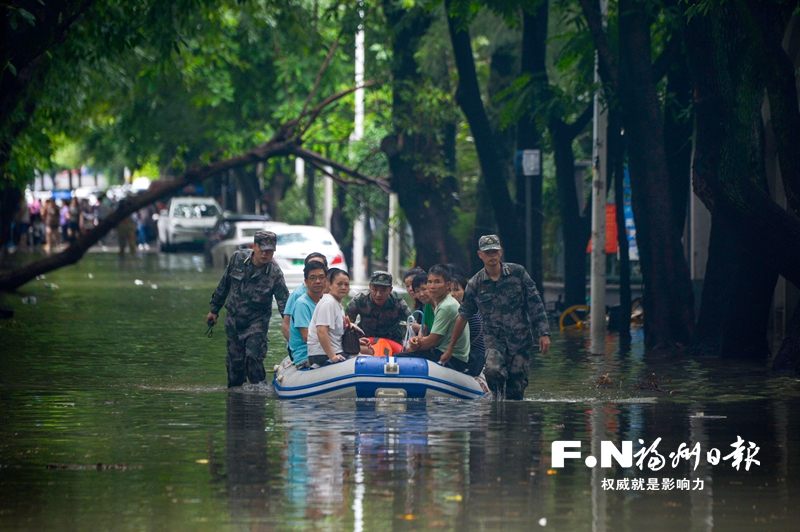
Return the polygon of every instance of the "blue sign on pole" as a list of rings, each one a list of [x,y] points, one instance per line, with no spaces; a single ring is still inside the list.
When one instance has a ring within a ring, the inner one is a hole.
[[[636,240],[636,230],[634,222],[631,199],[630,176],[627,164],[624,171],[623,192],[623,208],[625,223],[625,228],[629,249],[629,259],[638,261],[639,257],[638,248]]]

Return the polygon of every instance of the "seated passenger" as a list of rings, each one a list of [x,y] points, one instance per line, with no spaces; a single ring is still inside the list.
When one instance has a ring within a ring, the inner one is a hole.
[[[302,283],[291,293],[287,301],[283,321],[281,327],[281,331],[288,343],[290,339],[290,317],[293,311],[295,304],[299,297],[306,293],[307,289],[305,283]],[[307,264],[312,260],[316,260],[322,262],[327,270],[327,259],[324,254],[317,252],[312,252],[305,258],[304,263]],[[289,354],[292,358],[292,353],[287,343],[287,348],[289,348]]]
[[[321,261],[313,260],[304,266],[304,285],[308,291],[296,299],[291,316],[288,312],[284,315],[290,317],[290,329],[289,348],[294,362],[298,367],[305,366],[308,359],[307,347],[308,337],[308,330],[315,308],[327,289],[327,269]]]
[[[341,304],[342,300],[349,294],[350,286],[350,278],[348,273],[338,268],[332,268],[329,272],[328,278],[329,284],[329,293],[322,296],[315,309],[308,328],[308,364],[321,366],[328,362],[334,363],[346,360],[347,356],[343,353],[342,340],[346,324],[344,311]]]
[[[426,336],[430,333],[434,319],[434,310],[427,289],[428,274],[422,272],[416,276],[412,282],[412,286],[418,303],[415,310],[419,310],[423,312],[423,317],[422,324],[424,327],[422,330],[422,336]],[[416,328],[414,332],[418,332]]]
[[[426,273],[420,268],[415,268],[408,269],[404,274],[403,279],[406,290],[410,297],[416,302],[417,302],[412,284],[414,279],[417,275],[421,273]]]
[[[483,321],[479,312],[468,319],[468,323],[470,330],[470,346],[469,367],[467,373],[472,376],[477,376],[481,374],[486,361],[486,357],[483,328]],[[465,289],[468,281],[463,275],[457,274],[452,277],[450,294],[460,305],[463,299]]]
[[[441,359],[443,354],[450,344],[456,319],[458,315],[459,305],[450,294],[451,276],[450,269],[444,265],[435,265],[428,271],[427,293],[434,306],[434,322],[429,335],[424,337],[415,337],[410,340],[410,351],[418,356],[447,365],[460,372],[465,372],[468,368],[470,354],[469,333],[461,335],[453,349],[453,355],[446,360]]]
[[[399,324],[410,315],[411,311],[405,301],[398,295],[392,291],[392,276],[388,272],[377,271],[370,277],[369,292],[360,294],[353,298],[348,305],[346,314],[353,324],[360,315],[360,327],[368,337],[374,337],[385,338],[401,345],[405,334],[405,328]]]

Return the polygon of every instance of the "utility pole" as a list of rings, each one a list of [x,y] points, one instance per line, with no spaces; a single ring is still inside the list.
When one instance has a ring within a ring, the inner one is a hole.
[[[354,92],[355,103],[354,108],[354,129],[351,139],[351,143],[362,141],[364,133],[364,89],[360,87],[364,81],[364,67],[365,57],[364,42],[363,11],[360,7],[359,12],[362,22],[358,27],[355,39],[355,83],[358,88]],[[351,269],[353,284],[359,285],[366,283],[366,275],[364,266],[365,224],[365,214],[360,214],[353,226],[353,257]]]
[[[594,97],[592,193],[592,230],[591,234],[592,250],[591,254],[590,305],[591,354],[602,354],[605,350],[604,344],[606,329],[605,319],[606,271],[606,222],[607,176],[608,165],[607,161],[607,108],[601,108],[602,100],[602,92],[599,87]],[[601,0],[601,9],[604,28],[606,24],[608,5],[607,0]],[[596,51],[595,58],[595,82],[600,88],[599,62]]]

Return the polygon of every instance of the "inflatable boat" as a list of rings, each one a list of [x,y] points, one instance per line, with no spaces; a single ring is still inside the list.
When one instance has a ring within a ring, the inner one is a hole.
[[[443,398],[476,399],[488,394],[489,390],[483,375],[474,377],[458,372],[422,358],[389,356],[383,357],[362,355],[336,364],[330,364],[314,369],[297,369],[288,357],[279,365],[275,366],[274,388],[278,396],[283,399],[316,398]]]

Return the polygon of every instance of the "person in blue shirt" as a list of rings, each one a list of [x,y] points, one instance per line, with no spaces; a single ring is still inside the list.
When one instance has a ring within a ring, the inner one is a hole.
[[[313,260],[304,266],[304,284],[307,290],[305,294],[301,295],[295,303],[290,319],[289,346],[293,361],[298,367],[304,365],[308,358],[308,328],[317,304],[325,293],[328,286],[326,265],[320,261]]]
[[[298,286],[290,295],[287,301],[283,321],[281,327],[281,332],[288,343],[290,336],[290,318],[294,310],[294,307],[298,299],[307,292],[307,288],[304,283]],[[317,252],[310,253],[305,259],[303,263],[307,264],[313,260],[316,260],[322,262],[327,270],[327,259],[324,254]],[[290,348],[289,350],[290,357],[292,356]]]

